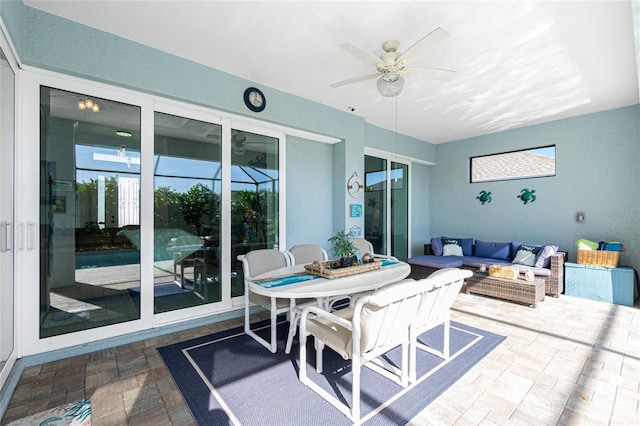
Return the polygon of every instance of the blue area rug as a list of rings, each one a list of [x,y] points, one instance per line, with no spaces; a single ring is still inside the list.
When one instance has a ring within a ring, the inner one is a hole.
[[[245,334],[241,327],[158,349],[193,415],[199,425],[230,424],[235,421],[243,425],[347,425],[351,423],[344,415],[298,380],[299,350],[296,342],[290,355],[284,354],[284,340],[280,340],[277,354],[273,354]],[[451,359],[447,362],[419,349],[417,363],[417,381],[404,389],[367,368],[362,369],[362,391],[361,396],[362,416],[367,425],[394,425],[407,423],[504,340],[505,337],[452,321],[451,340]],[[324,372],[319,376],[315,371],[315,352],[312,337],[308,341],[308,374],[315,381],[344,400],[351,401],[351,382],[350,361],[345,361],[328,348],[324,352]],[[439,327],[420,336],[422,342],[441,349],[443,328]],[[393,350],[386,355],[388,361],[398,364],[400,350]],[[288,322],[279,324],[278,336],[286,339]]]

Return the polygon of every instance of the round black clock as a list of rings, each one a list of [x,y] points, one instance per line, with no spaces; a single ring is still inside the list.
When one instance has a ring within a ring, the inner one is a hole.
[[[266,105],[266,99],[263,93],[259,89],[252,87],[245,89],[244,96],[244,101],[247,107],[252,111],[256,112],[260,112],[264,110]]]

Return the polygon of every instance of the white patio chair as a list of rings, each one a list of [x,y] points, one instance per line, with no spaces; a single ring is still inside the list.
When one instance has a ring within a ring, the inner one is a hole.
[[[414,318],[423,288],[411,279],[388,285],[357,299],[354,307],[330,313],[316,307],[306,307],[302,314],[300,326],[300,361],[299,378],[301,382],[313,390],[348,417],[351,421],[358,423],[360,419],[360,369],[364,365],[403,386],[408,385],[408,373],[409,325]],[[325,390],[307,376],[306,338],[310,335],[314,336],[316,351],[316,370],[322,373],[322,354],[325,344],[344,358],[352,360],[352,396],[351,407]],[[400,369],[378,361],[380,356],[399,346],[403,349]]]
[[[359,254],[363,255],[369,252],[374,258],[387,259],[397,261],[398,259],[392,256],[381,254],[374,253],[374,249],[372,244],[367,240],[363,238],[351,238],[351,240],[355,245]]]
[[[444,268],[436,271],[426,278],[416,282],[425,285],[426,290],[422,295],[418,307],[416,317],[411,326],[410,331],[410,381],[414,382],[416,378],[416,363],[417,355],[416,350],[421,349],[447,360],[450,356],[450,310],[462,287],[464,279],[472,275],[472,271],[455,268]],[[442,351],[418,342],[418,336],[427,331],[442,324],[444,327]]]
[[[300,245],[295,245],[288,250],[291,257],[291,261],[293,265],[311,263],[315,261],[328,261],[328,255],[326,251],[321,247],[317,245],[311,244],[298,244]]]
[[[245,291],[244,296],[244,327],[245,333],[253,338],[274,354],[277,350],[277,315],[287,313],[290,321],[289,334],[286,346],[290,352],[291,344],[302,308],[310,304],[316,304],[315,299],[301,299],[299,307],[295,299],[284,299],[259,295],[250,291],[249,283],[253,278],[266,272],[291,265],[289,254],[273,249],[261,249],[251,251],[237,258],[242,261]],[[270,342],[264,339],[251,330],[250,323],[250,302],[252,302],[270,311]]]

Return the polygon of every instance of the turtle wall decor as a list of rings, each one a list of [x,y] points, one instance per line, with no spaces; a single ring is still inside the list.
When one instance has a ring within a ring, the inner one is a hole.
[[[491,192],[486,191],[482,190],[481,192],[480,190],[479,196],[476,197],[481,203],[483,206],[485,203],[489,203],[492,201]]]
[[[525,188],[521,190],[521,193],[515,198],[519,198],[524,204],[525,205],[529,202],[533,202],[536,200],[535,189],[531,189]]]

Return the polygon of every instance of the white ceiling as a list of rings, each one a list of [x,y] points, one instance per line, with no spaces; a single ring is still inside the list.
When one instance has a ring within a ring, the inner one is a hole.
[[[553,120],[635,104],[639,102],[638,77],[630,0],[586,1],[410,1],[341,2],[203,1],[59,1],[25,0],[25,4],[253,81],[267,94],[270,87],[346,111],[350,106],[369,123],[434,143],[440,143]],[[331,83],[376,72],[374,65],[360,60],[339,46],[351,42],[380,56],[384,40],[399,39],[401,53],[439,26],[452,35],[409,66],[444,68],[458,71],[451,81],[430,81],[415,75],[407,76],[404,91],[396,98],[384,98],[378,94],[374,79],[335,89],[328,87]]]

